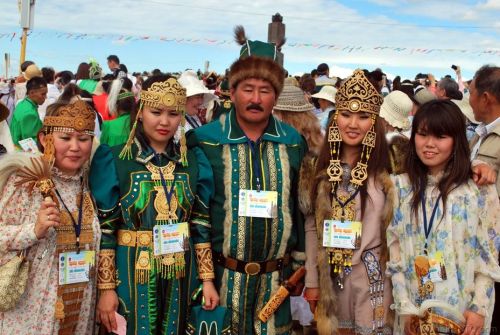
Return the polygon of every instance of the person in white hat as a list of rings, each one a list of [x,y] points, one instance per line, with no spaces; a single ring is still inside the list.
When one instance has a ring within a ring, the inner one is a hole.
[[[317,98],[321,111],[317,116],[320,122],[320,125],[323,131],[325,131],[329,119],[329,115],[335,111],[335,96],[337,92],[336,88],[332,86],[323,86],[320,91],[312,96],[312,98]]]
[[[409,129],[411,126],[409,119],[409,115],[413,107],[413,103],[409,97],[404,93],[400,91],[393,91],[386,96],[380,110],[380,116],[385,126],[387,139],[389,147],[390,172],[396,174],[402,173],[404,169],[403,165],[406,148],[409,142],[409,138],[402,132]]]
[[[200,109],[207,106],[208,103],[216,99],[214,93],[204,86],[203,81],[198,78],[195,72],[191,70],[187,70],[182,73],[178,80],[181,85],[186,89],[186,94],[187,98],[186,105],[186,120],[185,131],[197,128],[203,125],[198,114]]]

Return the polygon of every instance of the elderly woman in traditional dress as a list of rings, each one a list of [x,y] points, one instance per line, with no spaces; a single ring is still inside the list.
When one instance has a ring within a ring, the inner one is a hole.
[[[43,155],[22,153],[8,154],[0,160],[0,276],[5,274],[6,264],[23,251],[29,264],[25,290],[15,305],[6,307],[2,298],[0,317],[0,334],[93,334],[96,285],[94,265],[100,242],[100,228],[87,185],[87,164],[91,154],[94,126],[95,112],[84,102],[78,99],[72,103],[55,103],[49,107],[41,130],[38,135],[38,146]],[[17,287],[23,284],[22,276],[16,276],[14,283]]]

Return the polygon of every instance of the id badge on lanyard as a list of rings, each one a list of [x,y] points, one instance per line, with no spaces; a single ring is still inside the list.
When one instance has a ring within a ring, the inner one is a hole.
[[[68,252],[60,253],[58,261],[59,265],[59,285],[73,284],[77,283],[88,282],[90,279],[90,270],[95,264],[95,251],[81,251],[79,252]]]
[[[155,225],[153,229],[153,247],[154,255],[157,256],[182,252],[189,250],[189,226],[187,222],[183,222],[179,223],[175,223],[162,225]]]
[[[361,241],[362,223],[359,221],[355,221],[325,220],[323,227],[323,247],[335,248],[350,249],[358,249],[361,245]]]
[[[248,217],[273,218],[277,218],[277,209],[278,193],[275,191],[261,191],[240,189],[239,194],[239,204],[238,215]]]

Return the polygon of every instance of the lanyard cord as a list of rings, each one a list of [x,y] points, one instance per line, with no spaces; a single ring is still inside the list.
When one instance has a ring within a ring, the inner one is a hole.
[[[250,149],[252,153],[252,160],[253,168],[257,175],[256,178],[257,188],[257,192],[261,192],[261,172],[260,165],[256,158],[257,156],[256,150],[255,146],[258,146],[260,148],[261,143],[260,139],[255,142],[252,142],[247,136],[247,141]]]
[[[428,245],[428,239],[430,235],[433,225],[439,202],[441,198],[441,194],[440,193],[433,207],[432,213],[429,221],[427,221],[426,205],[425,196],[425,191],[422,191],[421,196],[421,200],[423,216],[424,225],[425,243],[425,248],[424,246],[425,252],[426,252]]]
[[[167,203],[170,209],[170,206],[171,200],[175,190],[175,179],[173,180],[169,191],[167,191],[167,187],[165,178],[164,178],[162,170],[160,166],[161,162],[160,154],[156,154],[156,156],[158,163],[158,168],[160,176],[161,183],[166,197]]]
[[[76,238],[76,242],[77,254],[81,253],[80,252],[80,238],[82,222],[83,214],[83,204],[84,192],[83,177],[80,177],[81,188],[81,192],[80,203],[78,209],[78,224],[75,220],[72,214],[69,210],[63,199],[60,194],[56,187],[55,189],[54,187],[56,193],[64,208],[68,213],[73,225]]]
[[[333,196],[337,202],[338,202],[342,209],[342,213],[341,222],[344,222],[345,210],[344,208],[355,198],[358,193],[359,193],[360,189],[359,187],[356,187],[355,193],[354,191],[345,202],[342,202],[337,196],[338,184],[335,184],[334,189]]]

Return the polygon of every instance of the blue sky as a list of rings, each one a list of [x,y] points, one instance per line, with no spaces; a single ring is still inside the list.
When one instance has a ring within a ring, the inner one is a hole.
[[[221,73],[237,58],[239,47],[232,40],[232,28],[238,24],[244,25],[249,39],[267,39],[267,26],[273,14],[278,12],[283,15],[286,26],[287,44],[282,48],[285,55],[285,67],[293,74],[308,72],[322,62],[329,63],[332,74],[344,77],[357,67],[372,69],[380,67],[390,75],[400,74],[404,78],[412,78],[417,72],[432,73],[439,77],[452,73],[450,66],[454,64],[461,65],[464,78],[470,78],[476,69],[487,63],[500,64],[500,0],[464,1],[395,0],[337,1],[315,0],[302,1],[292,0],[255,0],[251,2],[210,0],[199,1],[189,0],[117,0],[107,9],[106,1],[88,0],[84,1],[70,0],[37,0],[35,7],[35,24],[28,41],[27,58],[35,61],[40,66],[51,66],[58,70],[76,70],[79,63],[95,57],[106,69],[106,55],[117,54],[130,71],[141,71],[159,68],[165,71],[179,71],[188,68],[203,69],[206,61],[210,61],[210,69]],[[11,72],[17,69],[20,49],[19,13],[16,0],[0,0],[0,50],[2,55],[0,76],[4,74],[3,54],[9,52],[11,57]],[[12,39],[1,34],[14,33],[18,34]],[[80,38],[74,38],[79,34],[88,34]],[[140,36],[150,36],[146,41]]]

